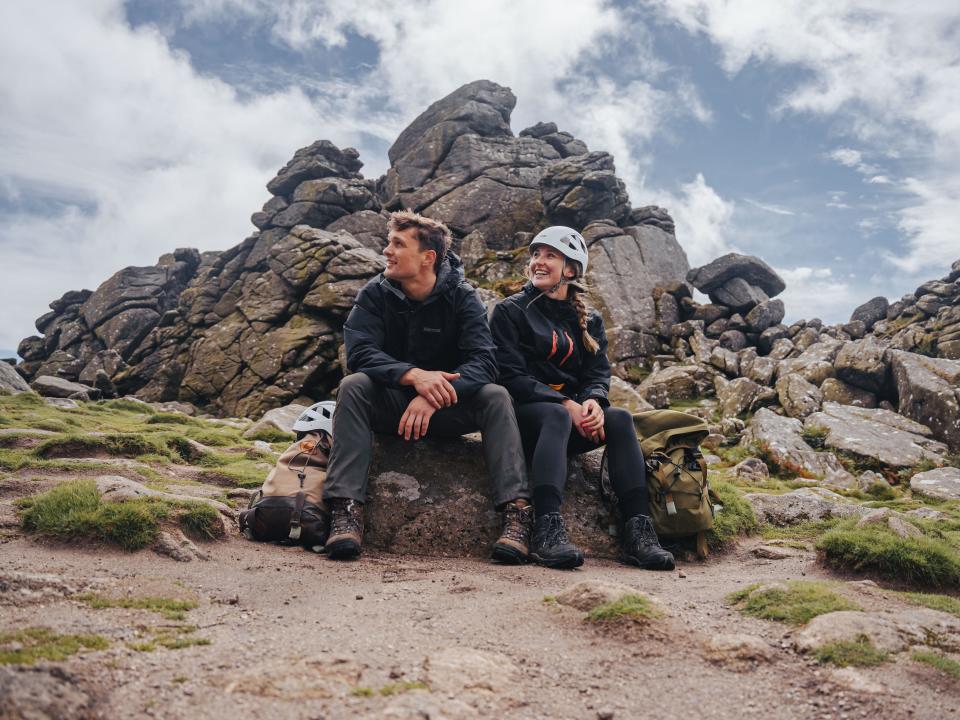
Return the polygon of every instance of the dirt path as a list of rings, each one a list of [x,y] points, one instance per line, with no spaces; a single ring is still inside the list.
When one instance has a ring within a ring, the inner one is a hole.
[[[0,546],[0,575],[50,573],[79,588],[111,596],[197,597],[199,604],[184,620],[198,629],[183,636],[207,638],[211,644],[144,652],[128,647],[181,624],[150,611],[118,608],[94,609],[53,588],[15,591],[9,581],[0,585],[0,632],[45,625],[60,633],[93,633],[110,639],[110,648],[78,654],[65,661],[4,670],[6,688],[33,694],[32,704],[76,717],[241,718],[626,718],[949,718],[958,716],[960,685],[905,657],[877,668],[857,670],[857,677],[885,688],[880,692],[857,692],[837,675],[791,650],[787,626],[742,617],[723,604],[725,594],[758,580],[826,577],[808,552],[783,560],[759,560],[751,552],[757,541],[744,542],[737,551],[705,564],[689,563],[670,573],[649,573],[590,558],[580,571],[560,572],[537,567],[502,567],[475,560],[416,558],[367,553],[360,561],[343,565],[298,549],[256,545],[237,537],[204,547],[212,559],[181,564],[146,551],[130,554],[114,549],[67,546],[12,534]],[[584,578],[626,583],[655,597],[669,608],[669,618],[608,633],[585,623],[581,612],[543,599]],[[746,633],[763,639],[772,650],[771,658],[740,667],[703,658],[702,639],[717,633]],[[849,583],[846,589],[871,609],[895,602],[869,584]]]

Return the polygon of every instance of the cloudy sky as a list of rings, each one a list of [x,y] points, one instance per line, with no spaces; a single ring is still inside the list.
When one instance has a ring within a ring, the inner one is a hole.
[[[224,250],[251,234],[250,216],[268,197],[264,185],[298,148],[320,138],[359,149],[367,178],[385,171],[387,149],[400,130],[430,103],[472,79],[486,78],[510,87],[519,98],[512,122],[515,133],[538,121],[554,121],[596,150],[610,150],[635,206],[655,203],[669,208],[692,266],[732,250],[761,256],[785,276],[787,320],[818,316],[830,322],[846,321],[853,307],[878,294],[896,298],[926,280],[944,275],[960,254],[960,16],[956,0],[780,0],[772,4],[737,0],[572,1],[542,0],[364,0],[35,0],[0,4],[0,350],[15,348],[50,301],[69,289],[94,288],[124,265],[147,265],[177,246]]]

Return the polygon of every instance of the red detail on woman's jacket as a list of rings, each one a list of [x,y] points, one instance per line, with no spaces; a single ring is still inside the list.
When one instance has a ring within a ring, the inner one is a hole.
[[[550,353],[546,359],[548,360],[552,358],[556,353],[557,351],[558,337],[555,329],[552,333],[552,348]]]
[[[560,362],[558,366],[561,366],[569,359],[573,352],[574,348],[574,343],[572,339],[566,331],[564,331],[564,335],[569,343],[569,349]]]

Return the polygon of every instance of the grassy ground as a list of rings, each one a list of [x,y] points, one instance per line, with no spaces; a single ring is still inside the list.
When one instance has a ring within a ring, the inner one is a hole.
[[[858,528],[854,520],[845,520],[820,537],[816,544],[816,548],[827,564],[838,569],[877,574],[881,578],[909,583],[918,587],[949,588],[960,588],[960,547],[954,538],[930,530],[922,537],[900,537],[884,526],[874,525]]]
[[[171,480],[171,467],[187,464],[200,468],[208,475],[200,480],[229,487],[259,487],[276,457],[253,446],[257,438],[270,443],[275,451],[283,450],[293,439],[293,434],[270,430],[253,439],[242,438],[241,429],[215,424],[177,413],[157,412],[150,405],[124,399],[82,403],[75,410],[52,407],[35,395],[25,393],[14,396],[0,394],[0,428],[24,429],[0,438],[0,471],[36,470],[41,472],[108,473],[115,467],[111,461],[120,458],[132,461],[132,468],[151,487],[162,489]],[[39,435],[31,429],[45,429],[55,435]],[[191,479],[177,476],[176,484],[190,483]]]
[[[750,585],[727,596],[727,602],[745,615],[786,623],[792,625],[803,625],[816,616],[842,610],[862,610],[859,606],[834,592],[829,584],[821,582],[799,581],[790,581],[768,587],[757,584]]]
[[[0,634],[0,665],[15,664],[32,664],[40,660],[59,661],[83,650],[102,650],[110,646],[107,639],[94,635],[59,635],[46,628],[35,627]]]
[[[84,539],[101,541],[117,545],[128,550],[140,549],[152,543],[156,538],[162,521],[170,521],[177,524],[195,537],[211,538],[223,533],[217,511],[204,503],[172,502],[156,498],[140,498],[119,502],[103,503],[94,480],[76,480],[64,483],[44,493],[23,498],[18,501],[23,529],[28,531],[65,540]]]
[[[830,664],[841,667],[855,666],[860,667],[868,667],[881,665],[890,658],[890,654],[875,647],[866,636],[860,636],[854,641],[840,641],[826,644],[815,651],[813,656],[822,664]]]
[[[663,613],[646,597],[637,595],[626,595],[615,601],[599,605],[588,613],[585,618],[585,622],[605,624],[614,623],[626,620],[634,621],[639,620],[647,620],[658,617]]]

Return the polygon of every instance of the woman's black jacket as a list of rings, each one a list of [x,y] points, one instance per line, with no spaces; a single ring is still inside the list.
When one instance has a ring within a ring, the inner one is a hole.
[[[472,286],[465,281],[459,257],[449,252],[441,265],[435,285],[430,295],[420,303],[410,300],[396,283],[379,274],[368,282],[360,291],[344,326],[348,370],[367,374],[374,382],[398,388],[400,379],[409,369],[441,370],[460,373],[461,377],[451,383],[460,397],[469,397],[485,384],[497,382],[496,355],[484,308]]]
[[[588,317],[587,330],[599,344],[599,350],[594,355],[585,348],[576,311],[569,301],[552,300],[529,283],[521,291],[501,301],[494,309],[491,321],[491,330],[496,344],[500,383],[505,386],[518,403],[557,402],[570,398],[580,403],[592,398],[607,408],[610,377],[610,366],[606,355],[607,341],[602,319],[594,310]]]

